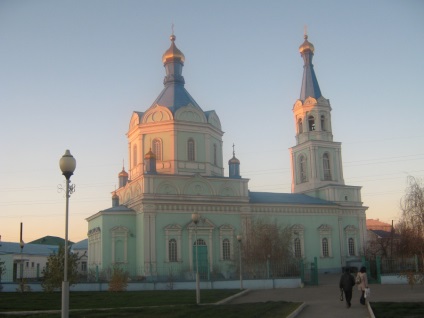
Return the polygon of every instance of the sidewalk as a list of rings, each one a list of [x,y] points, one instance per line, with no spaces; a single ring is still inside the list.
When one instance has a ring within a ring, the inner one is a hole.
[[[370,317],[366,306],[359,304],[360,292],[354,286],[352,302],[352,308],[346,309],[346,303],[339,300],[340,293],[338,285],[340,275],[324,275],[319,278],[320,286],[309,286],[304,288],[261,290],[252,290],[248,293],[230,302],[230,304],[253,302],[280,301],[301,302],[305,302],[306,305],[296,317],[301,318],[359,318]],[[404,301],[413,301],[424,302],[424,285],[417,285],[412,289],[407,285],[382,285],[370,284],[371,292],[370,301],[395,301],[399,302]]]

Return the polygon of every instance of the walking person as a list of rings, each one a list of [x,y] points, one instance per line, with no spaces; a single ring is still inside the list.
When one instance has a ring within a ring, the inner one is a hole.
[[[355,281],[354,277],[350,274],[350,268],[346,266],[345,270],[340,279],[339,286],[340,289],[344,292],[346,304],[346,307],[349,308],[351,307],[352,292],[353,288],[355,285]]]
[[[362,266],[357,274],[355,281],[358,286],[358,290],[361,291],[360,303],[363,305],[365,305],[365,289],[368,288],[368,281],[367,277],[366,268],[365,266]]]

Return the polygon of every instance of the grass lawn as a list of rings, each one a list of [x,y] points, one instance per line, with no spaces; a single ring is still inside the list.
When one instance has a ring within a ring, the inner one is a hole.
[[[70,317],[190,317],[194,316],[205,317],[241,317],[245,318],[254,317],[286,317],[298,307],[301,303],[274,302],[233,305],[204,305],[196,306],[195,301],[195,291],[150,291],[128,292],[70,292]],[[61,292],[55,293],[0,293],[0,312],[15,311],[50,310],[61,310]],[[201,302],[210,304],[226,298],[239,292],[239,290],[201,290]],[[23,317],[58,317],[58,313],[27,314]],[[8,317],[3,313],[0,317]],[[104,310],[101,308],[109,308]]]
[[[424,317],[424,302],[371,302],[371,306],[373,310],[374,314],[376,318],[420,318]]]

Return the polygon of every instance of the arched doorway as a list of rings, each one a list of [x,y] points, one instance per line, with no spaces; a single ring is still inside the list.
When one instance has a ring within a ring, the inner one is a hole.
[[[193,248],[193,267],[196,271],[196,250],[197,252],[197,256],[198,268],[200,279],[208,280],[209,278],[208,261],[208,255],[207,246],[204,240],[202,239],[197,239],[197,242],[194,243]]]

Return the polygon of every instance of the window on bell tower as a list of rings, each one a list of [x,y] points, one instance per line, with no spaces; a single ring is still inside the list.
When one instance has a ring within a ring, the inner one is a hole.
[[[213,163],[216,167],[217,163],[217,146],[215,143],[213,146]]]
[[[162,148],[161,141],[158,139],[154,139],[152,143],[152,148],[154,155],[155,153],[156,159],[156,160],[161,161],[162,159]]]
[[[325,122],[325,116],[323,115],[321,115],[321,129],[322,131],[326,131]]]
[[[303,155],[301,155],[299,159],[299,170],[300,182],[302,183],[307,181],[307,169],[306,164],[307,166],[306,157]]]
[[[324,180],[331,180],[331,176],[330,161],[329,154],[327,153],[326,152],[323,156],[323,164],[324,176]]]
[[[312,116],[310,116],[308,117],[309,131],[314,131],[315,129],[315,118]]]
[[[194,140],[190,138],[187,143],[187,153],[188,161],[195,161],[195,147]]]
[[[298,123],[298,131],[299,135],[301,133],[303,133],[303,123],[301,118],[299,118]]]
[[[134,145],[133,148],[133,166],[134,168],[137,164],[137,145]]]

